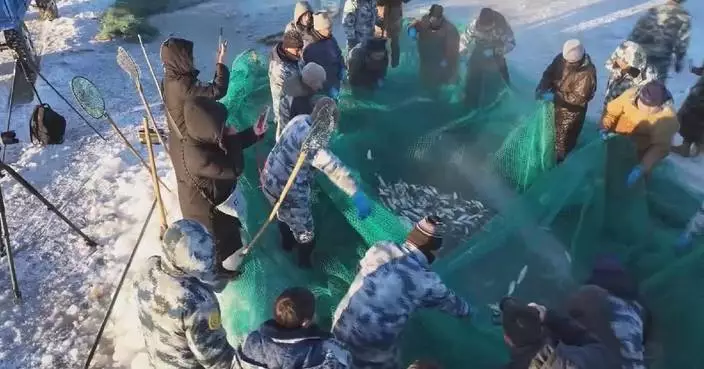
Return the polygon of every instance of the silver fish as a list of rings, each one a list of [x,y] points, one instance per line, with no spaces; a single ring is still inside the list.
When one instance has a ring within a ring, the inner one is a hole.
[[[517,280],[517,284],[521,284],[521,283],[524,279],[526,276],[528,270],[528,266],[526,265],[524,265],[520,272]]]

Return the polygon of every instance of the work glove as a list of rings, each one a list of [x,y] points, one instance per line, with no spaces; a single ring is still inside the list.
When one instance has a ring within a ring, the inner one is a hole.
[[[338,74],[338,77],[339,81],[344,81],[346,78],[347,77],[347,73],[345,68],[341,68]]]
[[[483,50],[483,55],[488,58],[493,57],[494,57],[495,54],[493,49],[487,49]]]
[[[692,245],[692,238],[690,234],[686,232],[683,232],[678,238],[675,245],[675,252],[679,255],[683,254],[690,250]]]
[[[440,67],[445,68],[448,66],[448,65],[447,61],[443,59],[440,63]]]
[[[330,89],[329,96],[336,101],[340,99],[339,98],[340,90],[334,87]]]
[[[417,40],[417,33],[418,33],[416,28],[414,27],[409,27],[407,31],[408,36],[413,40]]]
[[[600,138],[604,141],[613,136],[614,134],[603,128],[602,128],[600,129],[599,130]]]
[[[627,185],[629,188],[633,187],[636,183],[643,175],[643,169],[641,165],[637,165],[632,169],[627,178]]]
[[[363,220],[368,217],[371,213],[372,208],[370,200],[367,197],[362,191],[357,191],[352,197],[352,201],[354,205],[357,210],[359,218]]]
[[[550,101],[554,101],[554,93],[550,92],[546,92],[541,94],[540,99],[547,102]]]

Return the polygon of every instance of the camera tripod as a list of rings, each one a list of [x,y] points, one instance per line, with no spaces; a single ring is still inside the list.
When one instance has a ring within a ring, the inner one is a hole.
[[[96,247],[97,243],[84,233],[64,215],[49,201],[18,173],[4,162],[0,161],[0,177],[4,177],[5,173],[9,174],[31,194],[41,201],[47,208],[58,216],[62,220],[73,230],[86,241],[86,244],[91,247]],[[0,189],[0,246],[3,246],[0,250],[0,257],[7,256],[8,260],[13,291],[16,300],[21,300],[21,295],[17,279],[8,228],[4,200],[1,186]]]

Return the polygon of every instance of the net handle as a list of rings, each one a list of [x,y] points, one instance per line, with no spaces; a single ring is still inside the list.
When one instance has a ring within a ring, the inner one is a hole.
[[[71,91],[79,105],[86,113],[95,119],[102,119],[107,117],[107,112],[104,99],[100,91],[94,83],[88,79],[81,76],[77,76],[72,79],[71,84]],[[74,82],[78,80],[84,80],[89,84],[94,87],[98,97],[102,103],[101,109],[102,114],[98,116],[93,115],[87,107],[87,105],[79,96],[75,91],[79,89]]]

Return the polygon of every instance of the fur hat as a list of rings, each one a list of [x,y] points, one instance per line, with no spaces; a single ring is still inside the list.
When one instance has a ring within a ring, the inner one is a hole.
[[[319,32],[322,31],[330,31],[333,25],[330,16],[327,12],[316,12],[313,17],[314,21],[314,29]]]
[[[326,80],[326,72],[324,68],[318,64],[313,62],[310,62],[305,65],[302,70],[302,80],[307,86],[316,91],[321,89],[324,84]]]
[[[299,32],[290,31],[283,34],[282,44],[283,48],[288,48],[301,49],[304,45],[303,40]]]
[[[563,46],[562,53],[563,58],[568,62],[573,63],[579,62],[583,59],[585,52],[584,47],[580,41],[576,39],[572,39],[565,42]]]
[[[662,82],[656,80],[648,83],[641,89],[638,96],[638,100],[643,104],[650,107],[655,107],[660,106],[670,99],[670,93]]]
[[[442,245],[442,237],[440,233],[440,219],[435,216],[428,216],[418,222],[407,236],[407,242],[421,250],[427,252],[433,251],[439,249]]]

